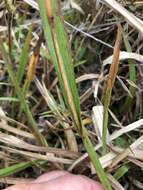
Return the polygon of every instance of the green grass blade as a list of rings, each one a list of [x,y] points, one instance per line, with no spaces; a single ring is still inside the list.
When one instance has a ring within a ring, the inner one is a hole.
[[[115,172],[114,177],[117,181],[118,180],[124,176],[129,170],[130,169],[129,165],[124,165],[122,166]]]
[[[32,27],[31,27],[26,38],[22,51],[20,57],[19,65],[17,73],[17,79],[19,83],[20,83],[22,79],[25,72],[25,69],[28,59],[30,44],[31,39],[32,35]]]
[[[101,163],[99,161],[97,153],[95,152],[92,144],[88,136],[89,135],[84,135],[87,137],[83,139],[84,144],[87,151],[94,167],[95,167],[97,173],[99,178],[104,186],[107,190],[112,190],[111,186],[102,167]],[[86,130],[85,133],[87,133]]]
[[[129,71],[129,77],[130,81],[134,83],[135,85],[136,83],[136,72],[135,63],[132,59],[128,59]],[[130,94],[131,92],[132,98],[131,96],[128,95],[125,101],[125,103],[122,109],[123,111],[127,111],[132,104],[134,99],[133,100],[132,96],[133,98],[135,94],[135,89],[131,84],[129,88]],[[125,36],[127,35],[123,34],[123,38],[126,50],[128,51],[126,52],[132,52],[132,49],[127,37]]]
[[[19,102],[19,99],[18,99],[14,97],[0,97],[0,101],[4,101],[13,102]]]
[[[32,162],[22,162],[24,163],[19,163],[2,169],[0,169],[0,178],[6,177],[21,171],[29,167],[34,163]]]
[[[47,0],[43,4],[43,0],[38,0],[42,22],[43,27],[46,40],[51,58],[56,70],[60,84],[61,90],[63,92],[63,96],[69,111],[70,111],[73,121],[79,133],[83,139],[84,144],[90,157],[93,162],[95,168],[99,177],[102,182],[104,187],[108,190],[112,189],[110,184],[102,167],[95,152],[94,151],[93,146],[89,139],[86,131],[84,127],[83,126],[80,113],[80,105],[79,98],[76,86],[74,72],[70,50],[68,46],[68,39],[67,34],[64,28],[63,21],[61,17],[59,5],[59,1]]]

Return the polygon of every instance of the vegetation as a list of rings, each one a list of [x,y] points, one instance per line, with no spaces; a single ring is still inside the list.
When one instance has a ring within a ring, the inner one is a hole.
[[[143,146],[142,126],[143,122],[143,103],[142,82],[143,70],[142,65],[143,59],[142,52],[143,50],[141,41],[143,32],[142,11],[142,1],[125,1],[125,2],[110,0],[101,2],[90,0],[82,1],[68,0],[62,1],[54,0],[27,0],[21,1],[5,0],[0,3],[1,12],[0,17],[0,125],[0,188],[3,188],[10,184],[20,183],[22,181],[28,181],[42,173],[56,169],[66,170],[78,174],[83,174],[101,181],[106,190],[117,189],[138,189],[142,188]]]

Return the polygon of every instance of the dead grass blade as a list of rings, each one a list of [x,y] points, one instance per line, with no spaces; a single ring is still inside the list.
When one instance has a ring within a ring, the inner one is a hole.
[[[11,153],[16,154],[22,155],[28,157],[32,159],[41,160],[49,161],[50,162],[55,163],[68,164],[72,164],[73,162],[74,161],[70,159],[62,158],[54,156],[54,154],[49,154],[45,155],[38,153],[34,153],[29,151],[25,151],[11,148],[2,146],[0,146],[2,148],[6,150]]]
[[[120,51],[119,61],[123,61],[128,59],[132,59],[137,61],[141,63],[143,62],[143,56],[141,54],[129,52],[124,51]],[[113,60],[113,55],[110,56],[103,61],[103,65],[106,66],[107,64],[111,64]]]
[[[104,2],[105,2],[109,5],[126,19],[129,23],[130,24],[138,30],[143,36],[143,21],[142,21],[126,9],[119,3],[117,1],[113,0],[104,0]]]
[[[111,65],[110,69],[109,74],[106,85],[105,94],[103,94],[103,106],[104,104],[103,125],[102,138],[103,146],[103,152],[106,152],[107,134],[108,118],[108,111],[110,103],[111,95],[113,87],[117,74],[119,63],[120,46],[121,42],[121,38],[122,30],[120,24],[118,27],[118,30],[115,44],[113,56],[113,63]]]
[[[38,63],[40,51],[41,44],[43,40],[43,32],[40,36],[38,41],[36,45],[32,55],[30,59],[27,73],[25,82],[23,88],[24,95],[26,93],[30,85],[30,84],[34,77],[36,69],[36,67]]]
[[[0,122],[0,129],[2,129],[9,132],[19,136],[31,139],[35,139],[34,135],[33,135],[30,133],[17,128],[11,126],[7,124],[5,124],[2,122]]]
[[[0,178],[0,183],[12,185],[18,185],[19,184],[32,182],[34,179],[30,178],[32,179],[28,178],[29,179],[22,178],[18,178],[7,177],[3,178]]]
[[[76,158],[80,155],[78,153],[71,151],[64,150],[59,148],[42,147],[40,146],[32,145],[12,135],[10,135],[0,132],[0,142],[2,142],[10,146],[16,147],[21,149],[37,152],[50,153],[55,154],[61,156],[63,156],[71,158]]]

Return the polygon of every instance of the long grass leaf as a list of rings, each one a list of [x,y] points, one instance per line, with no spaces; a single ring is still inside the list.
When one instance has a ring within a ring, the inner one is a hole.
[[[19,102],[19,99],[18,99],[14,97],[0,97],[0,103],[2,101],[15,102]]]
[[[111,95],[113,87],[116,77],[118,69],[119,63],[120,46],[121,40],[121,27],[119,24],[118,29],[115,45],[114,48],[113,58],[113,62],[110,67],[108,79],[107,80],[105,92],[103,100],[104,109],[103,122],[102,140],[103,144],[103,151],[105,154],[107,147],[106,143],[107,138],[107,134],[108,118],[108,111],[110,103],[111,97]]]
[[[15,164],[11,166],[4,168],[0,169],[0,178],[6,177],[21,171],[31,166],[32,164],[32,162],[23,162],[21,163]]]
[[[124,112],[128,110],[128,108],[132,105],[134,98],[133,100],[132,96],[133,98],[135,94],[135,89],[136,91],[135,87],[132,86],[134,85],[130,85],[129,89],[130,93],[131,93],[132,97],[131,96],[128,95],[125,101],[125,103],[122,109],[123,112],[124,110]],[[129,71],[129,77],[130,81],[134,83],[135,85],[136,83],[136,71],[135,64],[134,60],[130,59],[128,59]],[[123,32],[123,38],[126,50],[131,53],[132,51],[132,49],[127,37],[126,36]]]
[[[70,111],[76,126],[81,133],[81,121],[79,115],[80,117],[79,98],[76,88],[74,75],[73,70],[72,60],[69,47],[68,46],[68,40],[67,35],[64,28],[63,27],[63,23],[59,13],[59,9],[57,5],[57,1],[45,1],[46,5],[46,10],[45,8],[45,4],[41,1],[39,0],[39,6],[41,11],[40,11],[43,23],[46,41],[47,41],[49,51],[54,65],[57,72],[62,91],[64,95],[64,99]]]
[[[112,189],[104,171],[93,148],[93,146],[89,138],[85,128],[83,126],[80,113],[80,105],[79,98],[76,86],[74,72],[70,50],[68,44],[68,39],[67,34],[63,26],[63,20],[61,16],[59,4],[59,1],[48,0],[42,1],[44,0],[38,0],[43,26],[45,36],[49,51],[51,58],[56,70],[60,84],[61,90],[63,92],[63,96],[69,111],[70,111],[73,121],[77,129],[83,140],[85,146],[93,163],[98,175],[104,186],[107,190],[111,190]]]
[[[92,162],[93,166],[94,166],[99,177],[99,178],[104,186],[104,188],[108,190],[112,190],[111,186],[107,178],[105,173],[99,160],[98,157],[97,153],[95,152],[92,144],[89,138],[86,134],[88,132],[84,131],[85,138],[83,140],[85,146],[89,156]]]
[[[25,70],[26,64],[28,60],[29,51],[31,38],[32,36],[32,29],[31,27],[26,38],[22,51],[20,56],[19,65],[17,72],[17,79],[19,83],[20,83],[23,77]]]

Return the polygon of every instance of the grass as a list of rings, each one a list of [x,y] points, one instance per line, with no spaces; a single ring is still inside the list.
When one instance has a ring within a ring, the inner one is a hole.
[[[81,116],[80,111],[80,106],[79,97],[77,92],[74,74],[74,71],[72,63],[72,59],[70,54],[70,50],[68,47],[68,40],[67,35],[65,31],[61,17],[61,15],[56,15],[59,10],[59,6],[57,2],[51,1],[46,1],[46,5],[41,1],[39,0],[38,3],[39,3],[40,11],[43,23],[43,28],[45,35],[45,36],[53,64],[55,65],[56,70],[60,84],[60,86],[63,91],[63,96],[71,115],[71,117],[76,128],[79,134],[82,138],[87,151],[99,177],[105,187],[110,190],[111,188],[103,169],[94,150],[93,146],[89,138],[85,128],[83,125]],[[51,43],[48,42],[50,41]]]
[[[114,85],[118,70],[119,64],[120,47],[122,35],[121,37],[121,33],[122,34],[121,30],[121,26],[119,24],[118,29],[117,36],[114,49],[113,55],[113,59],[112,63],[110,67],[109,75],[106,83],[106,80],[105,83],[105,93],[103,90],[103,104],[104,108],[103,121],[103,132],[102,136],[103,148],[103,153],[106,153],[107,151],[107,140],[108,118],[108,113],[110,102],[112,90]]]
[[[122,5],[113,0],[105,1],[105,5],[86,1],[74,2],[69,8],[66,1],[59,3],[59,1],[45,0],[30,1],[26,1],[21,2],[13,1],[6,1],[0,4],[7,13],[6,31],[2,30],[0,38],[0,57],[0,147],[0,178],[8,180],[1,183],[0,187],[4,188],[8,181],[13,180],[12,184],[19,179],[23,180],[30,179],[40,173],[57,169],[69,170],[77,174],[83,174],[91,177],[96,176],[107,190],[116,189],[124,189],[124,185],[129,189],[138,188],[138,184],[143,183],[140,176],[136,171],[136,177],[132,181],[134,168],[137,167],[140,174],[142,170],[142,131],[140,127],[142,126],[142,65],[137,62],[136,59],[130,59],[130,53],[136,52],[136,56],[142,53],[142,45],[138,31],[142,32],[143,24],[134,15],[141,16],[141,4],[135,4],[133,14],[128,14],[133,5],[127,1],[128,10],[122,8]],[[99,126],[94,126],[93,119],[102,119],[92,113],[93,106],[103,106],[103,125]],[[113,54],[112,65],[103,65],[104,60]],[[126,60],[121,58],[120,50],[128,52],[128,56]],[[112,8],[112,2],[116,3],[118,10],[113,7],[114,11],[110,11],[109,3]],[[135,180],[139,182],[136,185]]]

